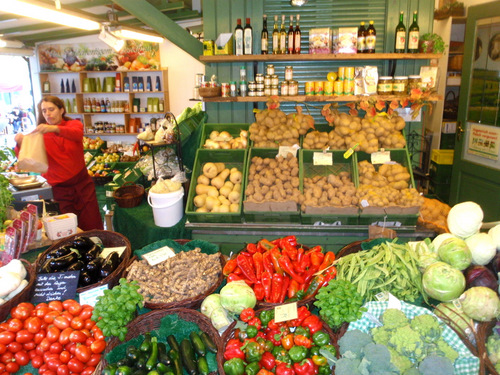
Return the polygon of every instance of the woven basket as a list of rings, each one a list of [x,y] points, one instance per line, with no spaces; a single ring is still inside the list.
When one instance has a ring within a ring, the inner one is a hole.
[[[33,290],[35,285],[36,277],[35,267],[29,262],[21,258],[21,261],[26,269],[27,273],[26,280],[28,281],[28,285],[18,294],[14,297],[0,306],[0,321],[4,321],[9,315],[12,308],[16,306],[22,302],[30,301]]]
[[[489,322],[479,322],[477,326],[477,345],[478,357],[480,361],[480,375],[486,374],[495,375],[499,375],[490,359],[489,360],[486,344],[488,338],[492,333],[492,331],[496,324],[496,320]]]
[[[136,184],[130,181],[126,182],[119,188],[113,192],[113,197],[120,208],[130,208],[138,206],[142,201],[145,193],[145,189],[142,185]]]
[[[199,95],[204,98],[217,97],[221,96],[221,87],[200,87],[199,90]]]
[[[370,239],[365,239],[367,240],[362,240],[353,242],[343,247],[338,253],[336,257],[338,259],[344,256],[361,251],[362,250],[362,243],[370,241]]]
[[[155,310],[139,316],[127,325],[128,331],[125,340],[126,342],[142,334],[158,329],[161,325],[161,320],[164,316],[169,315],[176,314],[183,320],[195,323],[199,326],[200,330],[208,334],[218,349],[218,353],[220,353],[222,349],[222,343],[221,338],[216,330],[211,323],[209,319],[199,312],[192,310],[181,308],[176,309],[162,310]],[[107,344],[101,360],[93,374],[101,374],[103,369],[107,366],[106,355],[122,342],[117,337],[113,337]],[[210,375],[216,375],[218,372],[211,372]]]
[[[122,255],[122,260],[118,267],[108,276],[97,283],[84,287],[77,288],[77,293],[81,293],[87,290],[103,285],[108,284],[109,289],[117,285],[125,270],[129,263],[132,254],[131,245],[128,239],[120,233],[103,230],[92,230],[74,234],[74,235],[64,238],[51,246],[49,248],[39,255],[36,261],[36,270],[39,270],[46,256],[50,251],[63,246],[72,244],[73,240],[77,237],[81,236],[90,237],[96,237],[100,238],[105,248],[106,247],[116,247],[125,246],[126,248]]]
[[[224,375],[225,373],[223,368],[224,362],[224,354],[225,348],[227,344],[230,339],[234,338],[234,328],[237,324],[237,320],[228,327],[222,336],[220,349],[218,351],[217,356],[217,360],[219,375]],[[337,351],[337,356],[339,356],[339,350],[336,336],[328,325],[320,318],[321,323],[322,321],[323,330],[329,335],[332,345],[334,345]],[[269,310],[274,308],[274,306],[260,309],[255,312],[257,317],[261,311]]]

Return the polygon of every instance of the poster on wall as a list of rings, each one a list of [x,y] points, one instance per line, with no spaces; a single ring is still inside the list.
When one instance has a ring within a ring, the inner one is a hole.
[[[86,71],[126,71],[149,70],[160,69],[160,61],[159,44],[155,43],[132,40],[127,40],[125,47],[119,53],[102,43],[54,44],[43,44],[38,47],[38,54],[40,71],[44,72],[49,71],[69,71],[73,72]]]
[[[470,134],[468,140],[468,148],[466,152],[489,159],[498,160],[500,147],[500,128],[470,123]]]

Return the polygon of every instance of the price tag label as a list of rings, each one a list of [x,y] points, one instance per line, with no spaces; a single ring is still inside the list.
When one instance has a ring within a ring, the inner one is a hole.
[[[314,152],[313,157],[313,165],[326,165],[330,166],[333,165],[333,155],[332,153],[324,152]]]
[[[382,164],[387,163],[391,161],[391,158],[390,151],[382,151],[378,152],[375,152],[371,154],[371,163],[374,164]]]
[[[291,303],[278,306],[275,307],[275,322],[277,323],[291,320],[299,318],[298,317],[297,304],[298,303],[295,302]]]
[[[87,304],[91,306],[95,306],[98,297],[102,295],[104,295],[104,290],[108,289],[108,285],[106,284],[86,291],[79,294],[79,298],[80,304]]]
[[[171,257],[175,256],[175,253],[170,247],[167,246],[163,247],[143,255],[143,258],[146,259],[150,266],[153,266],[162,262]]]
[[[285,158],[287,157],[288,153],[290,153],[295,157],[297,157],[297,151],[300,147],[298,145],[294,145],[292,146],[280,146],[278,151],[278,155],[276,156],[282,156]]]
[[[93,153],[91,153],[87,151],[84,155],[85,158],[90,157],[94,156],[91,154]]]
[[[92,167],[96,164],[96,160],[95,159],[93,160],[88,164],[87,169],[90,169]]]
[[[365,208],[369,206],[369,202],[367,200],[363,199],[360,203],[363,208]]]
[[[110,254],[114,252],[117,252],[120,257],[126,249],[126,246],[121,246],[123,247],[108,247],[103,249],[100,254],[100,257],[105,258]]]

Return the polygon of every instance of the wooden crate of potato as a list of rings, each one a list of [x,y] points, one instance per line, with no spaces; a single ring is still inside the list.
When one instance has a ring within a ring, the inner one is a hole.
[[[347,159],[343,157],[344,151],[315,151],[301,149],[300,179],[302,184],[301,213],[301,224],[314,224],[318,222],[339,225],[356,225],[358,221],[358,201],[356,193],[357,181],[356,167],[353,156]],[[331,154],[332,165],[321,165],[325,153],[328,161]]]
[[[258,149],[252,148],[248,155],[245,192],[243,206],[243,210],[245,221],[250,222],[265,222],[300,223],[300,213],[298,208],[298,204],[300,197],[299,158],[290,154],[285,157],[281,156],[277,157],[278,149]]]
[[[246,165],[246,150],[209,150],[199,149],[196,154],[185,212],[188,220],[192,222],[210,222],[233,223],[241,222],[241,212],[244,180],[244,173]]]
[[[250,144],[248,131],[250,124],[238,123],[217,124],[207,123],[203,124],[203,128],[199,148],[212,149],[246,149]]]

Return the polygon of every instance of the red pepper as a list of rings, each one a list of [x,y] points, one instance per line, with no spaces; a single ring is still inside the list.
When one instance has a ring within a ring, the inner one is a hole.
[[[286,242],[288,243],[292,246],[296,247],[297,245],[297,240],[295,235],[288,235],[290,236],[286,236],[280,239],[280,244]]]
[[[301,325],[304,327],[308,327],[311,335],[312,335],[316,332],[322,329],[322,324],[318,316],[314,315],[310,315],[305,319],[304,320]]]
[[[269,302],[271,298],[272,286],[272,274],[267,271],[263,271],[261,279],[262,285],[264,289],[265,301]]]
[[[272,264],[273,264],[276,273],[277,273],[281,275],[283,274],[283,271],[279,263],[279,259],[281,256],[280,250],[277,248],[274,249],[270,251],[271,255]]]
[[[274,375],[274,373],[265,369],[260,369],[258,373],[255,375]]]
[[[288,325],[292,327],[296,327],[301,326],[304,320],[311,315],[311,313],[306,306],[302,306],[297,309],[297,319],[292,320],[288,322]]]
[[[224,358],[226,361],[231,359],[234,358],[239,358],[243,360],[245,360],[245,355],[241,348],[244,344],[238,339],[230,339],[227,344],[226,347],[224,354]]]
[[[297,293],[299,289],[299,285],[300,285],[296,280],[292,279],[290,282],[287,293],[288,298],[294,298]]]
[[[322,252],[323,250],[323,248],[322,247],[318,245],[319,246],[315,246],[306,251],[306,254],[310,254],[316,252]]]
[[[301,264],[304,254],[304,250],[301,246],[301,248],[298,248],[297,260],[293,262],[294,268],[297,273],[303,273],[304,271],[304,269],[302,269]]]
[[[259,338],[266,339],[266,334],[262,331],[260,331],[258,332],[256,337]]]
[[[237,266],[233,271],[233,273],[238,275],[242,275],[242,269],[241,271],[240,267]]]
[[[304,283],[307,284],[314,276],[314,274],[318,272],[318,267],[316,266],[311,265],[304,275]]]
[[[240,320],[242,320],[244,322],[248,322],[255,317],[255,310],[252,308],[245,308],[240,314]]]
[[[327,283],[331,280],[335,278],[337,274],[337,271],[335,266],[332,266],[322,273],[323,274],[325,278],[325,282]],[[322,284],[325,285],[327,284]]]
[[[262,273],[264,269],[263,264],[263,257],[262,253],[257,252],[252,255],[255,270],[255,274],[258,281],[259,279],[260,281]]]
[[[303,346],[307,348],[307,349],[311,348],[312,344],[312,342],[310,339],[303,335],[295,335],[293,340],[295,345],[299,346]]]
[[[266,239],[261,239],[263,240],[258,241],[257,247],[263,250],[262,252],[269,251],[275,248],[277,246],[275,245]]]
[[[281,345],[281,341],[282,333],[277,329],[269,329],[269,330],[266,335],[266,339],[270,340],[275,346],[277,346]]]
[[[257,245],[253,243],[248,243],[246,247],[246,251],[250,254],[254,254],[258,251],[257,246]]]
[[[296,260],[298,255],[298,249],[294,246],[293,246],[288,242],[283,239],[282,239],[280,243],[280,247],[282,250],[282,254],[285,255],[289,256],[291,260]]]
[[[236,275],[235,273],[232,273],[227,276],[227,281],[228,283],[233,281],[242,280],[240,276]]]
[[[297,265],[299,269],[301,272],[305,272],[311,265],[311,263],[310,254],[307,254],[305,253],[302,258],[302,259],[298,265]]]
[[[275,358],[271,352],[264,352],[262,356],[262,358],[259,362],[260,365],[267,370],[271,370],[275,367],[276,363]]]
[[[319,267],[322,263],[325,256],[322,252],[315,252],[311,253],[311,264],[319,268]]]
[[[281,345],[282,345],[284,349],[289,350],[294,346],[294,335],[292,334],[287,334],[281,337]]]
[[[283,303],[287,294],[288,286],[289,288],[290,278],[285,275],[283,277],[283,282],[282,289],[280,294],[279,303]]]
[[[268,328],[270,329],[279,330],[282,326],[284,324],[280,323],[276,323],[274,319],[272,319],[272,320],[268,322]]]
[[[280,297],[282,290],[283,278],[280,274],[276,273],[274,273],[272,279],[272,285],[270,301],[268,302],[275,303],[279,302]]]
[[[265,292],[264,287],[260,281],[259,281],[254,284],[253,289],[255,295],[257,300],[260,301],[262,301],[263,300],[265,296]]]
[[[259,331],[262,327],[262,324],[260,319],[258,317],[254,317],[248,321],[248,325],[252,325],[256,327]]]
[[[320,288],[324,285],[325,277],[323,274],[319,274],[313,278],[305,290],[305,295],[304,299],[310,298],[315,296],[318,292]]]
[[[234,259],[229,259],[224,266],[223,270],[223,274],[226,276],[233,272],[237,266],[237,263],[236,258],[232,258]]]
[[[271,254],[271,253],[272,252],[268,251],[264,253],[263,254],[263,269],[272,274],[274,273],[274,267],[272,263]]]
[[[319,271],[321,271],[332,265],[335,260],[335,254],[332,252],[327,252],[325,255],[325,256],[322,263],[319,268]]]
[[[302,362],[298,363],[294,363],[293,367],[297,375],[314,375],[317,370],[317,368],[314,364],[311,358],[307,358],[302,361]]]
[[[304,283],[305,281],[303,277],[299,275],[295,272],[291,261],[289,257],[285,255],[283,255],[278,259],[279,263],[283,270],[295,280],[299,283]]]
[[[284,362],[280,362],[276,367],[276,375],[295,375],[295,371],[290,367],[292,366]]]
[[[239,254],[236,259],[239,267],[241,270],[244,276],[249,280],[254,283],[257,281],[254,268],[251,259],[241,254]]]

